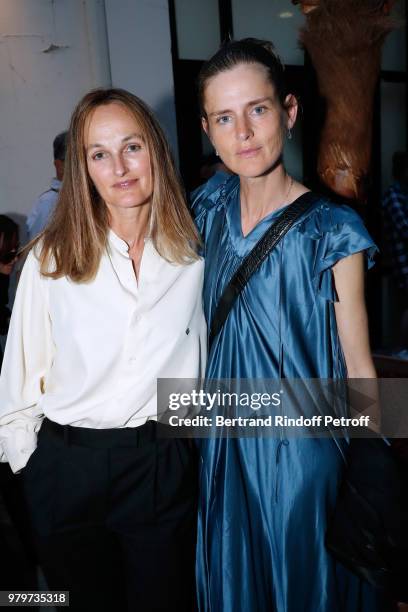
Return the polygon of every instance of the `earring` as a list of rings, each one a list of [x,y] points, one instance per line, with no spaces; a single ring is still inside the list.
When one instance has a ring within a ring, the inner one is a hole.
[[[219,156],[219,154],[217,150],[215,148],[215,154],[218,158]]]
[[[292,133],[291,128],[288,128],[287,133],[287,137],[290,141],[292,138]]]

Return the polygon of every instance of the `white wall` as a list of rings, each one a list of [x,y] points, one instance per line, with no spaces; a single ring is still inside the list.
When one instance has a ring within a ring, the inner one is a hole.
[[[140,96],[153,107],[166,131],[177,158],[177,138],[174,99],[168,0],[0,0],[0,212],[10,214],[22,224],[37,195],[47,189],[54,172],[52,161],[52,141],[55,135],[66,128],[75,104],[85,92],[94,87],[111,85],[126,88]]]
[[[169,139],[174,154],[177,160],[177,134],[174,98],[174,89],[171,50],[171,41],[168,4],[167,0],[105,0],[111,71],[113,86],[125,88],[145,100],[157,115]]]
[[[9,213],[22,223],[22,216],[28,213],[37,195],[46,189],[53,174],[52,157],[52,140],[57,133],[65,129],[74,106],[80,97],[90,88],[110,85],[110,70],[108,55],[104,4],[103,0],[1,0],[0,13],[0,213]]]

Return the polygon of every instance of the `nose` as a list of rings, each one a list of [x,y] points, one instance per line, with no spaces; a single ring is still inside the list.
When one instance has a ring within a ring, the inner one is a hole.
[[[237,118],[236,123],[236,136],[239,141],[245,141],[249,139],[253,135],[253,131],[248,117],[243,116]]]
[[[128,169],[126,165],[125,161],[122,155],[118,153],[113,159],[113,166],[114,173],[115,175],[121,177],[125,175],[127,173]]]

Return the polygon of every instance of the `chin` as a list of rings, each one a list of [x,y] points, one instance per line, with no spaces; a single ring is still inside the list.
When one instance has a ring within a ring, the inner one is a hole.
[[[262,175],[270,166],[270,164],[266,164],[265,161],[261,162],[261,160],[253,158],[254,159],[245,159],[239,161],[239,163],[227,165],[234,173],[244,177],[258,176]]]
[[[132,200],[120,201],[113,204],[113,205],[116,209],[120,209],[124,210],[128,209],[137,208],[147,203],[147,199],[145,198],[133,198]]]
[[[244,178],[256,178],[267,175],[270,169],[269,166],[266,169],[265,167],[259,168],[242,168],[242,167],[236,170],[235,173]]]
[[[122,194],[122,197],[117,197],[111,200],[112,204],[117,207],[126,208],[133,207],[139,205],[143,201],[143,197],[139,194],[134,194],[128,193],[126,194]]]
[[[266,176],[274,171],[280,164],[280,159],[267,163],[259,164],[242,164],[238,170],[238,167],[236,173],[245,178],[256,178]]]

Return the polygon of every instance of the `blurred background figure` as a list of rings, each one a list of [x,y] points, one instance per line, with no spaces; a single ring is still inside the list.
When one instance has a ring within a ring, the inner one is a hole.
[[[8,327],[11,313],[9,306],[9,285],[10,277],[17,259],[17,253],[19,246],[19,233],[17,224],[12,219],[5,215],[0,215],[0,367],[1,367],[3,352],[7,335]]]
[[[215,173],[220,172],[231,173],[227,167],[216,153],[212,153],[203,157],[200,168],[200,178],[202,183],[210,179]]]
[[[55,207],[58,198],[59,192],[63,178],[66,150],[66,146],[67,132],[62,132],[56,136],[53,142],[53,146],[54,164],[57,175],[53,178],[49,189],[40,195],[33,207],[31,212],[27,219],[27,228],[28,236],[30,240],[40,233],[46,225]]]
[[[382,211],[384,222],[384,239],[389,258],[388,265],[395,284],[395,312],[397,324],[396,334],[402,349],[408,349],[408,152],[396,152],[393,156],[393,182],[384,195],[382,203]]]
[[[31,537],[27,525],[27,518],[19,480],[13,477],[11,470],[7,464],[0,464],[0,547],[7,562],[1,574],[0,581],[0,589],[8,588],[37,589],[35,560],[31,548]],[[10,287],[10,278],[16,263],[19,246],[19,232],[18,225],[9,217],[5,215],[0,215],[0,369],[3,357],[3,352],[6,341],[11,312]]]

